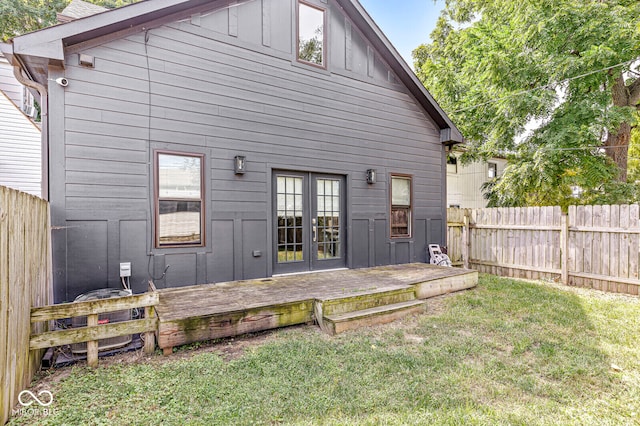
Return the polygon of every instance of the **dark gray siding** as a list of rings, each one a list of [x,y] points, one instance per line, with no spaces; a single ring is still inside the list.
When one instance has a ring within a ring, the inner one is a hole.
[[[327,71],[295,62],[294,48],[294,0],[262,0],[210,13],[201,13],[188,20],[160,26],[141,33],[69,53],[64,74],[71,83],[63,90],[51,90],[64,109],[64,121],[52,130],[51,144],[64,168],[62,172],[52,172],[52,206],[55,224],[69,228],[54,244],[67,253],[56,257],[56,301],[70,300],[81,291],[119,284],[118,263],[131,260],[133,291],[145,291],[148,278],[153,275],[159,287],[269,276],[272,272],[271,241],[271,179],[273,170],[293,170],[339,174],[347,177],[348,245],[348,267],[359,267],[425,260],[425,242],[442,243],[443,193],[442,147],[439,141],[439,130],[403,86],[395,84],[396,78],[364,38],[332,2],[317,4],[329,7],[329,65]],[[152,242],[152,151],[158,149],[204,153],[206,160],[206,246],[192,249],[154,249]],[[406,173],[414,176],[414,239],[389,240],[389,173]],[[248,172],[241,176],[234,175],[232,161],[235,154],[247,156]],[[76,56],[80,52],[95,56],[95,69],[79,68]],[[365,170],[378,169],[378,184],[365,183]]]

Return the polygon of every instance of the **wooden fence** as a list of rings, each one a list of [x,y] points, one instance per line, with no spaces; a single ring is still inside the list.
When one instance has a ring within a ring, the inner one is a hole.
[[[29,339],[32,332],[40,333],[46,330],[47,324],[40,324],[32,329],[30,318],[30,310],[32,306],[42,306],[52,302],[51,246],[49,206],[47,202],[31,195],[0,186],[0,414],[3,424],[8,420],[13,406],[17,403],[18,394],[29,385],[38,368],[43,354],[43,350],[29,351]]]
[[[466,251],[468,245],[463,243],[468,238],[462,233],[468,231],[468,219],[472,209],[449,208],[447,212],[447,243],[448,255],[452,262],[453,266],[464,266],[464,260],[469,255]]]
[[[158,292],[152,292],[143,294],[120,297],[68,303],[31,308],[31,322],[35,324],[52,320],[87,316],[87,326],[62,330],[50,331],[31,335],[29,343],[30,349],[34,351],[51,347],[87,342],[87,362],[90,367],[98,367],[98,340],[129,335],[139,333],[144,333],[144,351],[151,354],[155,348],[155,333],[157,329],[157,318],[155,312],[155,307],[159,302]],[[98,321],[98,315],[106,313],[137,308],[144,308],[145,315],[143,319],[101,324]]]
[[[640,286],[639,269],[640,210],[638,205],[615,205],[611,206],[571,206],[567,215],[563,215],[559,207],[500,208],[484,209],[448,209],[448,241],[449,255],[453,261],[479,271],[503,276],[532,279],[556,279],[566,284],[603,290],[638,295]]]

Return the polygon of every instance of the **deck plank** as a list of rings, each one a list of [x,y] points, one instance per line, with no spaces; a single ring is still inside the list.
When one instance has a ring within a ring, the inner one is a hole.
[[[477,285],[477,272],[458,268],[449,268],[419,263],[369,268],[321,272],[241,281],[227,282],[158,290],[159,300],[156,310],[159,320],[159,345],[162,349],[195,341],[228,336],[309,321],[313,318],[313,301],[325,301],[353,296],[403,289],[414,286],[417,298],[424,298]],[[295,304],[305,307],[304,312],[299,311]]]
[[[245,310],[277,304],[318,299],[324,300],[362,292],[389,290],[428,281],[468,274],[471,271],[455,268],[446,268],[425,264],[404,264],[362,269],[345,270],[284,276],[262,279],[228,282],[158,290],[160,301],[156,311],[161,321]]]

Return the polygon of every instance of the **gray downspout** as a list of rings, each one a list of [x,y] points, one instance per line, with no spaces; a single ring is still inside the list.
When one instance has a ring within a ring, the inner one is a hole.
[[[49,158],[48,127],[48,94],[45,86],[24,76],[22,63],[19,58],[15,55],[18,65],[13,66],[14,77],[22,84],[27,87],[34,89],[39,92],[41,97],[40,101],[41,111],[41,197],[48,201],[49,199]]]

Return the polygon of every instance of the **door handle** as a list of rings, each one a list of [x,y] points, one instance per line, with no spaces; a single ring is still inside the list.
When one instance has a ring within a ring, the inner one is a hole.
[[[317,228],[316,226],[312,226],[312,241],[315,242],[317,241]]]

